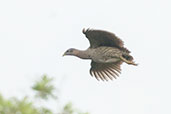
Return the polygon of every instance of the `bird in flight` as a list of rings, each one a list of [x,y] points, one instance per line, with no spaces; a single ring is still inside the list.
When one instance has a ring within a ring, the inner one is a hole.
[[[68,49],[63,55],[63,56],[70,55],[78,57],[82,59],[90,59],[91,61],[91,65],[90,72],[91,76],[93,76],[98,80],[106,81],[111,80],[118,77],[121,72],[121,70],[120,65],[124,62],[130,65],[138,65],[133,61],[133,57],[130,55],[130,51],[126,48],[125,49],[124,44],[122,40],[120,39],[114,34],[110,32],[102,30],[84,29],[82,31],[83,33],[89,41],[90,42],[90,46],[88,49],[84,50],[80,50],[72,48]]]

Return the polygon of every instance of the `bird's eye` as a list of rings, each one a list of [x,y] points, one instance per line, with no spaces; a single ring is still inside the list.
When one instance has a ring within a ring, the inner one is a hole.
[[[72,50],[67,50],[67,52],[72,52]]]

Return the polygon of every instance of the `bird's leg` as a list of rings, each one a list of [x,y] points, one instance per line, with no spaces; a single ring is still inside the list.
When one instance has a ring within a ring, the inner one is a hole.
[[[128,64],[131,64],[136,66],[139,65],[133,62],[134,61],[129,61],[124,58],[125,57],[120,56],[120,59]]]

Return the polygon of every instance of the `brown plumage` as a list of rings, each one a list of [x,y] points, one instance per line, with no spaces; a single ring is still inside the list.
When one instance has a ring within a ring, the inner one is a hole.
[[[133,58],[130,54],[130,52],[126,47],[125,49],[123,41],[113,34],[113,33],[101,30],[94,30],[86,29],[88,30],[83,29],[83,32],[88,39],[90,43],[90,47],[86,50],[83,51],[72,48],[68,49],[64,54],[65,55],[71,55],[76,56],[83,59],[91,59],[92,61],[91,63],[90,74],[96,78],[98,80],[108,81],[109,79],[112,80],[115,78],[117,78],[121,72],[121,70],[120,65],[124,62],[128,64],[136,65],[138,65],[133,62]]]

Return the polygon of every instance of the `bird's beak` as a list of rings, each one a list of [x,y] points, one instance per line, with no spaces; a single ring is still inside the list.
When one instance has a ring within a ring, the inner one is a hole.
[[[65,52],[62,56],[64,57],[66,54]]]

